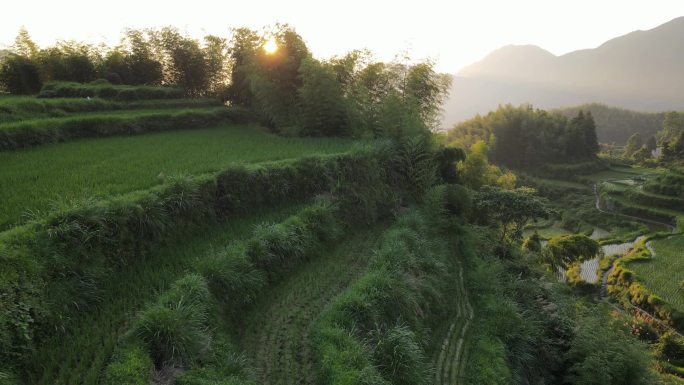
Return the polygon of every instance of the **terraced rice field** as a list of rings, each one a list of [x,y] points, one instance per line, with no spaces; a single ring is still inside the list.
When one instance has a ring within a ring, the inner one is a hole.
[[[647,261],[635,261],[628,264],[635,272],[639,280],[644,283],[647,287],[666,301],[681,311],[684,311],[684,235],[678,235],[665,239],[655,240],[650,243],[656,253],[655,257]]]
[[[335,248],[314,259],[289,275],[285,281],[273,287],[244,319],[244,326],[241,338],[241,345],[256,369],[259,383],[264,385],[287,384],[315,384],[316,380],[311,347],[310,332],[315,320],[336,295],[345,290],[365,269],[379,241],[385,226],[377,226],[370,229],[366,229],[344,240]]]
[[[160,183],[165,177],[180,174],[200,174],[218,171],[235,162],[250,163],[291,158],[317,153],[338,153],[348,151],[353,144],[351,140],[323,138],[286,138],[266,133],[253,127],[241,125],[228,125],[219,127],[158,133],[135,136],[89,139],[44,146],[20,151],[0,153],[0,179],[3,183],[0,193],[0,230],[21,222],[26,212],[45,212],[57,203],[96,197],[105,197],[147,188]]]
[[[96,383],[131,320],[145,304],[152,301],[182,274],[196,270],[200,260],[213,250],[220,250],[236,240],[250,236],[255,225],[265,222],[278,222],[300,209],[302,205],[290,205],[274,209],[253,212],[248,216],[209,228],[203,228],[179,238],[160,248],[139,263],[132,264],[121,270],[114,272],[98,293],[100,297],[97,306],[83,310],[78,321],[62,332],[56,333],[43,344],[42,349],[37,351],[32,361],[37,367],[30,372],[41,376],[27,379],[30,384],[92,384]]]

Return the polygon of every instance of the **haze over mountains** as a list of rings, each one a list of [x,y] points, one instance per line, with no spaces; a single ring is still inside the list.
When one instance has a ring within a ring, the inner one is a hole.
[[[515,46],[506,46],[493,52],[482,60],[460,70],[454,78],[450,97],[445,104],[443,127],[450,128],[453,124],[494,109],[500,104],[510,103],[514,104],[529,103],[541,108],[554,108],[596,102],[641,111],[681,110],[684,106],[684,17],[680,17],[650,30],[633,32],[608,41],[597,48],[575,51],[558,57],[539,47],[531,45]]]

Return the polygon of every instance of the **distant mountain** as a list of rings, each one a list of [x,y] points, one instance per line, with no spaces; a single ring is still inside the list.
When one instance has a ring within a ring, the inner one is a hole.
[[[655,136],[657,132],[663,128],[664,113],[660,112],[656,113],[643,112],[639,112],[616,107],[612,107],[596,103],[590,103],[577,106],[554,109],[553,112],[558,112],[568,117],[572,117],[576,116],[580,110],[592,112],[596,125],[598,140],[602,143],[612,143],[625,144],[631,135],[638,132],[645,140],[651,136]]]
[[[450,98],[445,105],[444,128],[450,127],[455,123],[494,109],[500,104],[510,103],[515,104],[530,103],[539,108],[552,108],[594,102],[642,111],[680,110],[684,108],[684,73],[682,65],[684,61],[684,16],[647,31],[636,31],[609,41],[597,48],[577,51],[560,56],[556,56],[536,46],[507,46],[493,52],[481,61],[464,68],[454,77]]]

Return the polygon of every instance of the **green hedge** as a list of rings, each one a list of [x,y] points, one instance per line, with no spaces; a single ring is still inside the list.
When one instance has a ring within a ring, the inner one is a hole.
[[[127,101],[157,99],[167,99],[182,98],[185,94],[183,89],[174,87],[138,86],[117,85],[105,84],[85,84],[70,82],[49,82],[44,85],[41,91],[38,95],[39,98],[56,98],[60,97],[73,98],[89,98],[97,97],[105,99],[111,99],[123,101]]]
[[[223,105],[219,99],[180,99],[158,100],[147,100],[132,102],[123,102],[98,98],[86,99],[67,98],[47,99],[39,99],[31,97],[13,97],[11,98],[0,98],[0,124],[4,124],[26,120],[30,120],[65,117],[71,114],[120,110],[182,108],[203,107],[217,107]]]
[[[46,144],[61,142],[78,138],[114,136],[119,135],[134,135],[143,133],[182,129],[203,128],[223,122],[244,123],[248,121],[248,115],[245,110],[233,108],[220,107],[209,109],[189,109],[178,111],[163,111],[132,113],[128,115],[120,114],[104,114],[75,116],[71,117],[11,123],[0,126],[0,151],[14,150]]]
[[[154,366],[151,358],[147,351],[138,345],[130,345],[118,352],[115,359],[107,369],[104,376],[104,384],[109,385],[149,385],[153,377]]]

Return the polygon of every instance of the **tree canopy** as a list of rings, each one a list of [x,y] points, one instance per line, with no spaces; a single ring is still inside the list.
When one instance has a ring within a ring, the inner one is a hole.
[[[550,239],[543,251],[543,255],[544,261],[554,267],[560,267],[567,269],[572,265],[595,257],[600,250],[598,242],[584,235],[578,234],[568,234],[554,237]]]
[[[485,140],[491,148],[491,158],[496,163],[516,168],[534,167],[546,163],[561,163],[594,159],[599,149],[594,121],[591,114],[580,111],[576,117],[569,119],[562,115],[532,108],[529,104],[516,107],[505,105],[484,116],[479,116],[457,125],[448,132],[448,139],[468,146],[479,140]]]
[[[522,188],[514,190],[506,190],[490,186],[485,186],[479,192],[475,193],[474,199],[475,207],[479,216],[497,225],[500,231],[500,242],[507,247],[513,242],[521,239],[524,226],[530,221],[549,217],[550,211],[545,202],[535,195],[535,191],[528,188]]]

